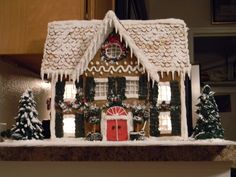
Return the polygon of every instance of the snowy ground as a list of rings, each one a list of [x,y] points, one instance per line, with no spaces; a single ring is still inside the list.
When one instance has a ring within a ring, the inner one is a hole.
[[[162,137],[156,138],[152,137],[142,141],[121,141],[117,142],[111,141],[94,141],[94,142],[83,140],[85,139],[77,138],[61,138],[45,140],[23,140],[19,141],[13,140],[5,140],[4,142],[0,142],[0,147],[8,147],[27,146],[61,146],[74,147],[79,146],[77,147],[88,146],[190,146],[215,146],[219,145],[221,146],[232,145],[236,145],[236,142],[225,140],[219,139],[197,140],[192,139],[184,140],[180,137]]]

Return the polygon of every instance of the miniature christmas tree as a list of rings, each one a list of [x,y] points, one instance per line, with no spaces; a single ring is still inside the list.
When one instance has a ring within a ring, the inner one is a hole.
[[[197,104],[198,109],[196,112],[199,116],[192,136],[196,139],[202,139],[219,138],[223,138],[224,136],[224,131],[221,124],[220,119],[218,107],[215,101],[214,96],[214,92],[210,90],[212,89],[207,85],[203,87],[202,94],[199,98],[201,103]]]
[[[42,130],[43,132],[42,124],[37,117],[38,115],[38,113],[35,107],[36,107],[36,103],[33,96],[32,91],[28,89],[23,94],[19,102],[19,109],[17,117],[15,118],[16,122],[16,123],[11,130],[11,137],[14,139],[18,140],[37,139],[43,139]]]

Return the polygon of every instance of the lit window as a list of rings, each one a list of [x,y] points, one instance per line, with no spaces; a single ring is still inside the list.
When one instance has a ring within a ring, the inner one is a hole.
[[[96,85],[95,90],[95,98],[93,99],[98,100],[105,100],[107,99],[108,85],[108,79],[106,78],[96,78],[95,81]]]
[[[64,98],[65,101],[71,101],[71,100],[75,99],[76,91],[75,85],[71,83],[66,83],[65,87]]]
[[[161,104],[164,100],[166,104],[170,104],[171,96],[170,83],[168,82],[159,82],[158,85],[158,93],[159,91],[158,98],[158,104]]]
[[[139,78],[137,77],[126,77],[126,89],[125,93],[127,98],[138,98],[139,82]]]
[[[64,137],[74,137],[75,135],[75,115],[73,114],[67,114],[69,115],[64,115],[63,118],[63,125]]]
[[[122,50],[119,44],[113,43],[109,45],[106,50],[106,56],[111,59],[118,58],[119,58],[122,53]]]
[[[159,117],[159,130],[161,134],[170,134],[172,130],[171,123],[170,114],[169,110],[168,112],[160,112]]]

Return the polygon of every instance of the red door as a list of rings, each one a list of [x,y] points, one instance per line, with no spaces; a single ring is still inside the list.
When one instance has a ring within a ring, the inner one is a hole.
[[[107,140],[110,141],[117,141],[117,136],[116,125],[116,121],[114,120],[107,120]]]
[[[114,107],[109,108],[106,113],[106,114],[112,118],[111,120],[107,120],[107,140],[110,141],[124,141],[128,140],[128,132],[127,121],[125,118],[127,115],[127,113],[125,109],[121,107],[117,106],[114,106]],[[119,117],[121,118],[123,119],[119,119]]]
[[[117,121],[118,125],[117,127],[118,129],[118,141],[124,141],[128,140],[128,133],[127,124],[127,120],[119,120]]]
[[[127,121],[125,120],[107,120],[107,140],[110,141],[124,141],[128,140],[128,134],[127,125]]]

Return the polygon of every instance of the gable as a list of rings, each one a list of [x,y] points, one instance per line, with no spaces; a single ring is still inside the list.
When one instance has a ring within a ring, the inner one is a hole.
[[[138,76],[141,74],[146,73],[141,65],[138,65],[137,60],[135,56],[131,57],[129,48],[126,48],[124,42],[122,42],[121,43],[119,34],[112,32],[101,46],[99,50],[97,52],[94,57],[89,63],[87,68],[84,72],[85,76],[90,76],[99,78],[99,77],[103,78],[104,77],[114,77],[133,76]],[[115,50],[117,50],[121,52],[118,56],[113,58],[114,54],[115,54]],[[113,48],[114,46],[118,48]],[[107,53],[108,51],[108,55],[107,57]]]

